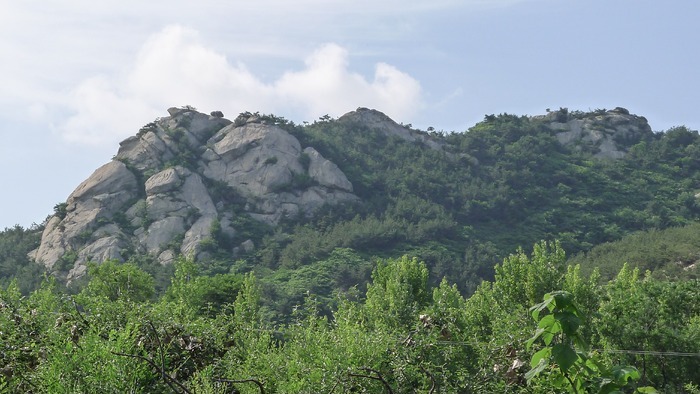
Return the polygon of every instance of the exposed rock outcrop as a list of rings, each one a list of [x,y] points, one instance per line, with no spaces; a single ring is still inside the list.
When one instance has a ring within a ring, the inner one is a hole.
[[[122,141],[114,159],[97,170],[71,193],[66,202],[46,224],[40,246],[30,255],[57,275],[69,281],[83,275],[88,261],[123,260],[134,254],[149,254],[165,265],[181,254],[203,260],[215,238],[223,239],[233,256],[254,252],[256,242],[235,226],[252,218],[265,225],[275,226],[287,218],[310,217],[322,207],[358,201],[351,182],[337,165],[324,157],[314,147],[302,145],[298,139],[283,128],[278,118],[242,112],[232,123],[219,110],[207,115],[187,107],[168,109],[168,116],[147,124],[137,134]],[[561,144],[593,154],[596,158],[613,159],[623,157],[631,146],[653,134],[645,118],[633,115],[623,108],[583,113],[563,109],[530,119],[550,129]],[[406,141],[445,153],[445,159],[468,157],[451,153],[444,139],[400,125],[379,111],[359,107],[336,120],[358,126],[357,130],[383,134],[395,143]]]
[[[348,113],[340,117],[338,121],[352,122],[363,125],[368,128],[382,132],[389,136],[395,136],[410,142],[418,141],[433,149],[442,149],[442,145],[438,142],[430,138],[424,133],[420,133],[411,129],[407,126],[403,126],[398,124],[382,112],[372,109],[360,107],[356,110]]]
[[[168,117],[161,118],[143,127],[138,134],[121,142],[118,153],[112,161],[98,169],[68,197],[64,216],[55,216],[47,223],[39,248],[31,253],[33,258],[69,281],[83,275],[87,262],[127,258],[129,253],[149,253],[165,264],[170,262],[180,253],[197,258],[202,252],[201,244],[212,237],[213,227],[232,238],[237,232],[233,225],[236,215],[246,215],[273,226],[285,217],[310,216],[325,204],[336,204],[359,200],[353,193],[353,186],[340,169],[311,147],[303,148],[296,138],[278,126],[261,122],[255,115],[241,115],[234,123],[224,118],[220,112],[205,115],[189,108],[170,108]],[[251,240],[242,240],[236,252],[251,252],[255,246]],[[233,209],[231,201],[235,201],[241,209]]]
[[[532,118],[545,121],[548,127],[556,132],[556,136],[560,143],[579,149],[590,150],[596,158],[607,159],[618,159],[624,157],[629,147],[646,138],[650,137],[653,133],[646,118],[630,114],[626,108],[618,107],[612,110],[600,110],[586,113],[580,112],[569,112],[566,108],[550,112],[546,115]]]

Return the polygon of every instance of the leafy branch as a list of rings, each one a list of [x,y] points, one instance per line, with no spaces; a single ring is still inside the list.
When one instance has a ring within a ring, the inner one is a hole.
[[[609,368],[587,351],[587,345],[578,331],[582,323],[581,314],[574,303],[572,294],[565,291],[556,291],[544,295],[544,301],[530,308],[531,316],[539,323],[535,334],[525,343],[529,351],[535,342],[541,342],[545,345],[532,356],[530,364],[532,369],[525,374],[528,383],[546,371],[555,386],[575,394],[586,392],[603,394],[620,393],[622,389],[631,387],[633,382],[639,379],[639,371],[633,366],[616,366]],[[657,393],[653,387],[636,388],[636,393]],[[539,316],[544,312],[545,316]]]

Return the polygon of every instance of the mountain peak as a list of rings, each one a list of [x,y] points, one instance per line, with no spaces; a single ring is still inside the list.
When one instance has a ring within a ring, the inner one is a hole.
[[[418,141],[433,149],[441,149],[442,145],[438,142],[430,138],[425,134],[412,129],[410,125],[399,125],[387,115],[377,110],[363,107],[359,107],[354,111],[349,112],[337,119],[341,122],[347,122],[360,124],[370,129],[382,132],[389,136],[394,136],[411,142]]]
[[[144,126],[137,134],[122,141],[114,159],[97,170],[68,197],[63,214],[54,216],[47,224],[39,247],[31,256],[68,280],[83,276],[88,260],[126,259],[129,253],[147,253],[156,257],[162,263],[169,263],[179,254],[198,257],[203,253],[202,243],[211,238],[213,228],[235,240],[240,229],[233,224],[242,214],[267,225],[276,225],[281,219],[311,215],[322,206],[357,200],[351,183],[339,168],[311,147],[303,147],[293,135],[276,125],[258,121],[254,116],[240,116],[233,122],[220,116],[202,114],[189,107],[168,109],[169,116],[158,119]],[[249,250],[252,242],[240,238],[239,243]]]

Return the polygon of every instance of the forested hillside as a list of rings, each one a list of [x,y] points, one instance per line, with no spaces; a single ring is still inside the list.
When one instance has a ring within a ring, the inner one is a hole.
[[[285,392],[608,392],[652,386],[665,392],[698,392],[700,364],[698,262],[700,258],[700,135],[682,126],[654,134],[644,120],[622,109],[573,112],[563,109],[540,116],[490,115],[464,133],[423,131],[397,125],[377,111],[360,109],[338,119],[326,117],[302,126],[272,115],[244,114],[233,122],[204,117],[188,107],[142,129],[138,136],[124,142],[122,149],[157,133],[179,150],[150,168],[119,150],[114,167],[131,178],[135,194],[118,213],[105,214],[71,238],[59,260],[47,266],[33,262],[45,228],[60,229],[66,215],[75,215],[75,204],[58,203],[48,222],[27,229],[17,226],[0,231],[0,366],[0,392]],[[230,184],[209,178],[215,161],[208,149],[229,137],[223,136],[199,146],[187,129],[214,138],[208,120],[235,130],[276,130],[274,136],[292,135],[298,142],[292,157],[266,155],[254,164],[266,170],[289,165],[301,169],[260,197],[250,198]],[[210,215],[204,237],[193,243],[184,231],[148,252],[125,239],[154,239],[157,219],[146,208],[159,187],[185,184],[196,175],[212,200],[208,213],[188,209],[180,221],[194,228]],[[80,262],[108,230],[114,232],[121,258],[86,262],[86,274],[76,275]],[[334,201],[290,214],[279,206],[304,206],[311,189]],[[187,241],[197,253],[162,260],[183,250]],[[165,174],[182,180],[157,183],[152,180]],[[269,206],[284,201],[263,214],[253,206]],[[319,174],[320,165],[334,171]]]
[[[445,280],[432,286],[426,264],[407,257],[379,261],[365,292],[353,289],[337,294],[332,311],[324,310],[318,296],[309,292],[290,313],[287,324],[271,324],[261,303],[264,291],[254,274],[202,276],[193,261],[179,260],[169,290],[155,299],[154,279],[133,264],[109,262],[91,267],[87,284],[78,294],[68,295],[58,290],[54,280],[48,280],[26,299],[14,284],[0,291],[0,334],[2,338],[0,389],[5,392],[62,393],[105,392],[194,393],[317,393],[558,392],[585,393],[636,392],[697,393],[700,382],[700,281],[661,281],[624,266],[610,282],[600,283],[597,275],[582,277],[579,267],[566,267],[564,250],[556,243],[538,243],[531,254],[519,250],[496,266],[495,282],[483,282],[468,299]]]

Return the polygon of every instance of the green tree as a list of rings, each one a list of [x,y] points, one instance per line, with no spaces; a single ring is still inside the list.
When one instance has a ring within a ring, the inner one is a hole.
[[[631,386],[633,381],[639,379],[639,372],[633,366],[620,366],[608,367],[594,354],[588,352],[588,345],[580,334],[579,329],[583,322],[583,317],[576,306],[572,294],[564,291],[557,291],[543,295],[545,300],[529,309],[538,326],[534,336],[527,341],[528,348],[538,341],[544,345],[533,355],[530,363],[531,369],[525,376],[529,383],[534,385],[538,391],[548,390],[548,386],[556,390],[565,390],[571,393],[621,393],[624,388]],[[634,391],[641,393],[656,393],[652,387],[643,387]],[[535,382],[535,378],[546,375],[546,382]]]
[[[430,299],[430,293],[428,285],[428,270],[426,264],[408,256],[404,256],[398,259],[391,259],[379,262],[372,275],[372,281],[368,286],[365,306],[372,322],[388,327],[403,328],[411,328],[420,312],[427,304]]]
[[[495,280],[493,288],[498,301],[504,304],[512,304],[525,306],[534,304],[546,293],[561,287],[564,274],[566,257],[563,249],[558,241],[552,242],[542,241],[534,245],[532,254],[528,257],[522,249],[504,259],[503,263],[495,266]]]
[[[173,302],[178,310],[183,314],[195,315],[205,313],[213,317],[227,305],[234,302],[241,286],[242,276],[237,274],[217,274],[213,276],[201,276],[199,266],[190,258],[180,256],[175,263],[175,271],[171,285],[164,297],[165,301]]]
[[[632,351],[619,357],[639,369],[642,381],[669,392],[682,392],[682,385],[689,382],[695,384],[700,383],[700,360],[692,357],[662,357],[646,354],[644,352],[673,352],[700,353],[700,343],[696,334],[689,334],[697,324],[696,320],[700,313],[700,282],[696,280],[674,282],[657,280],[648,274],[641,278],[638,269],[630,269],[626,264],[616,278],[605,286],[604,299],[601,303],[598,315],[594,322],[600,346],[605,350],[621,351]]]
[[[87,287],[82,291],[86,295],[91,296],[104,297],[111,301],[119,300],[123,300],[135,302],[143,302],[152,299],[155,292],[154,283],[154,278],[133,264],[129,263],[123,263],[113,260],[109,260],[100,264],[92,263],[88,264],[88,275],[89,281]]]

